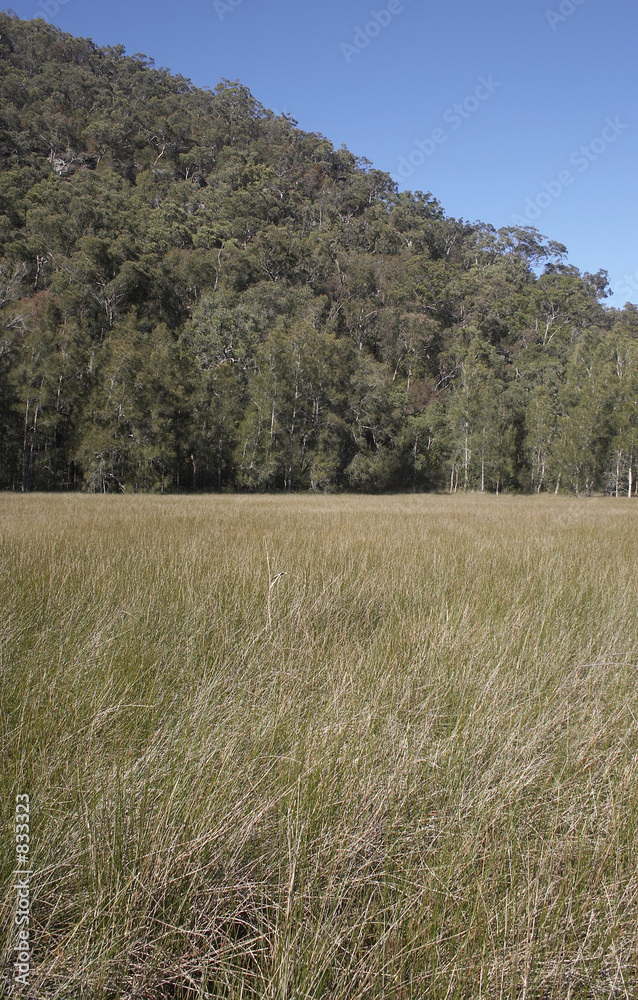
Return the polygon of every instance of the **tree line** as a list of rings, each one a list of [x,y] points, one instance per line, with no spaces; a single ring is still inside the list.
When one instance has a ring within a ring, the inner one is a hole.
[[[638,308],[606,308],[607,273],[583,274],[566,263],[566,249],[529,226],[502,228],[450,218],[430,193],[404,192],[369,162],[261,106],[241,83],[226,81],[207,91],[118,46],[101,48],[44,24],[3,14],[0,19],[0,488],[19,490],[161,491],[250,490],[563,490],[635,496],[638,399]]]

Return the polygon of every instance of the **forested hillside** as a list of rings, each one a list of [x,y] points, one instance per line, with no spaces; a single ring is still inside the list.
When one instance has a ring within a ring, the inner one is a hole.
[[[263,108],[241,84],[226,81],[206,91],[119,47],[101,48],[39,22],[0,14],[0,487],[20,490],[386,490],[463,489],[634,493],[638,434],[638,308],[605,309],[606,273],[584,274],[565,263],[566,249],[529,228],[501,228],[451,219],[431,194],[398,192],[391,178],[327,139]]]

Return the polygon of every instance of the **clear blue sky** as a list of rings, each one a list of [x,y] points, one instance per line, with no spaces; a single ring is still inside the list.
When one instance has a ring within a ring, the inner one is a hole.
[[[13,10],[26,19],[48,6],[47,20],[72,34],[91,38],[98,44],[124,44],[128,53],[144,52],[161,65],[212,88],[221,78],[240,79],[264,106],[291,114],[305,130],[319,132],[391,173],[402,189],[432,191],[449,215],[503,226],[531,219],[542,233],[567,245],[570,261],[582,270],[608,269],[614,294],[608,304],[638,303],[638,122],[636,118],[638,6],[628,0],[411,0],[321,0],[191,0],[186,4],[157,0],[13,0]]]

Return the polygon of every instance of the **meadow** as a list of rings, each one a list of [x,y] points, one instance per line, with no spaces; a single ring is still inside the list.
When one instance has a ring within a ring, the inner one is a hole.
[[[45,1000],[158,1000],[162,998],[442,1000],[633,998],[638,995],[638,501],[540,496],[74,496],[0,495],[0,734],[2,739],[0,905],[6,993]],[[27,793],[31,801],[33,967],[28,988],[12,985],[14,796]]]

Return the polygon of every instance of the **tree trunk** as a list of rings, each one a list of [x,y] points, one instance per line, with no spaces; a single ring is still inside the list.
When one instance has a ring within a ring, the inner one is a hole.
[[[467,492],[469,476],[468,477],[469,454],[468,438],[467,427],[467,423],[465,426],[465,441],[464,464],[464,492]]]
[[[622,453],[623,452],[619,451],[617,453],[616,469],[615,484],[615,498],[619,498],[620,469],[621,457]]]
[[[30,400],[27,399],[25,410],[24,421],[23,446],[22,479],[22,492],[27,492],[28,490],[29,471],[28,464],[28,450],[27,446],[28,436],[28,425]]]
[[[32,432],[29,441],[29,426],[28,428],[30,400],[27,400],[25,411],[24,426],[23,451],[22,492],[28,492],[30,487],[31,476],[33,465],[33,457],[38,416],[39,416],[39,403],[36,404],[33,420]]]

